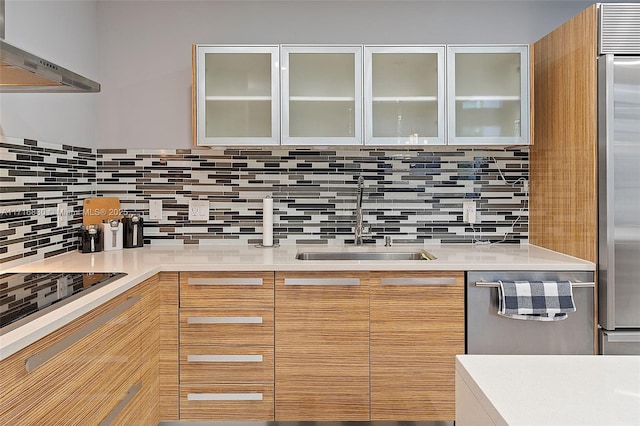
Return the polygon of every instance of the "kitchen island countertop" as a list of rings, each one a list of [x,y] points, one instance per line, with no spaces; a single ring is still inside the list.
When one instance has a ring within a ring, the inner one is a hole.
[[[590,426],[640,426],[640,356],[550,355],[457,355],[456,360],[456,425],[483,425]]]
[[[418,271],[538,270],[555,271],[595,271],[594,263],[528,244],[517,245],[511,244],[476,245],[471,244],[397,245],[392,247],[368,246],[284,245],[280,247],[260,248],[244,244],[214,244],[201,246],[165,245],[147,246],[140,248],[85,254],[76,251],[11,267],[3,272],[124,272],[128,275],[106,285],[0,336],[0,361],[159,272],[200,271]],[[345,260],[337,261],[315,260],[296,260],[297,252],[340,251],[379,251],[400,252],[423,249],[435,256],[435,260],[378,261],[374,260]]]

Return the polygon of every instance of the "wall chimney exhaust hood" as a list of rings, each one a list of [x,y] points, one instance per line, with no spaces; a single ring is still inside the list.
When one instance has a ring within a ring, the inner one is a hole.
[[[58,93],[65,92],[100,92],[100,84],[24,50],[8,43],[4,40],[5,32],[5,21],[4,0],[0,0],[0,92],[28,92],[33,93],[54,92]]]

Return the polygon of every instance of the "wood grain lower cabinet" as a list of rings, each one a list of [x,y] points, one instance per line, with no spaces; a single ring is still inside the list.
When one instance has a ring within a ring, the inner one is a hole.
[[[453,420],[455,416],[455,354],[464,354],[464,276],[462,272],[371,272],[370,310],[371,320],[371,420]]]
[[[284,273],[276,273],[275,392],[275,420],[306,421],[323,420],[346,421],[369,421],[369,284],[366,274],[346,272],[298,273]]]
[[[157,347],[157,333],[153,333],[154,324],[152,312],[147,309],[158,302],[153,293],[158,281],[156,277],[150,279],[88,313],[44,338],[0,362],[0,373],[2,393],[0,397],[0,424],[40,425],[45,424],[96,424],[114,419],[124,407],[128,390],[137,384],[140,372],[145,371],[154,374],[154,368],[145,368],[147,358],[153,357]],[[152,409],[144,420],[150,423],[158,422],[157,409]],[[148,400],[157,401],[157,393]]]
[[[180,420],[205,421],[266,421],[274,419],[274,273],[249,273],[227,272],[204,273],[180,272],[179,349],[180,378],[179,383],[179,404]]]

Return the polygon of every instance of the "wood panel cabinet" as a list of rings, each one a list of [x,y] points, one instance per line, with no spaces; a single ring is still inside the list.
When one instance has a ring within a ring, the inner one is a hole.
[[[357,272],[287,273],[276,273],[276,319],[275,348],[276,354],[275,377],[275,406],[276,420],[328,420],[343,421],[352,420],[365,421],[369,419],[369,287],[367,275]]]
[[[265,421],[274,419],[274,307],[274,273],[244,273],[230,272],[210,273],[180,272],[180,296],[179,329],[180,342],[179,357],[180,372],[179,401],[180,420],[232,421],[237,420]]]
[[[371,420],[451,420],[455,418],[454,391],[455,354],[464,354],[464,276],[462,272],[371,272],[370,310],[371,322]]]
[[[152,307],[157,301],[155,290],[157,286],[157,276],[135,287],[13,355],[0,363],[0,387],[3,391],[0,401],[0,424],[55,424],[59,423],[96,424],[106,420],[111,421],[124,409],[139,387],[150,397],[143,402],[150,408],[145,414],[144,422],[153,423],[158,421],[157,394],[153,385],[143,388],[139,374],[157,378],[157,365],[152,360],[157,357],[158,335],[154,328],[157,324],[157,318]]]

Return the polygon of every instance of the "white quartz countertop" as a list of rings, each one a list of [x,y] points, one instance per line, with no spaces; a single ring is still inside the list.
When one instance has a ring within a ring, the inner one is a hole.
[[[0,336],[0,360],[5,358],[159,272],[168,271],[387,271],[436,271],[453,270],[458,271],[507,270],[594,271],[596,264],[535,246],[506,244],[483,245],[463,244],[374,246],[353,247],[347,246],[286,245],[270,248],[258,248],[251,245],[220,244],[200,246],[162,245],[87,254],[76,251],[15,266],[2,272],[125,272],[127,276],[119,279],[80,298]],[[436,260],[380,261],[371,260],[357,261],[296,260],[297,252],[340,251],[381,251],[400,252],[423,249],[435,256]]]
[[[640,356],[546,355],[458,355],[456,362],[456,370],[495,425],[569,426],[573,425],[590,426],[640,426]]]

